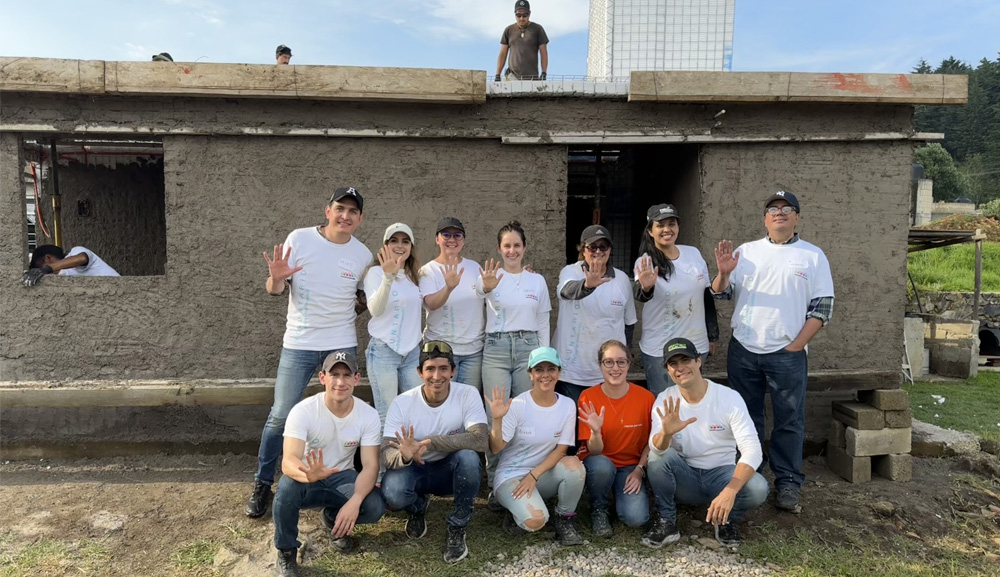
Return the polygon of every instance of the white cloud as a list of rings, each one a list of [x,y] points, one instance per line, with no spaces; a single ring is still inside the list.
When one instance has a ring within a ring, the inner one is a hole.
[[[225,10],[215,3],[205,0],[164,0],[166,3],[184,7],[192,11],[201,19],[208,24],[219,27],[223,26],[226,22],[220,17],[225,14]]]
[[[129,60],[147,60],[151,58],[153,54],[146,46],[125,42],[125,53]]]

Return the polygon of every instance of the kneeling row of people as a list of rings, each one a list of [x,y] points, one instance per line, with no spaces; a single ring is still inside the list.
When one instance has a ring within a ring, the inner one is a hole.
[[[593,533],[602,538],[613,534],[608,511],[613,499],[619,519],[628,526],[648,525],[641,542],[654,549],[679,540],[675,504],[708,505],[705,521],[714,524],[718,541],[729,546],[740,542],[736,525],[745,513],[765,502],[769,483],[756,470],[762,459],[761,446],[743,400],[737,393],[702,377],[700,353],[690,341],[678,337],[664,347],[665,367],[676,384],[655,398],[647,390],[627,382],[628,353],[624,344],[614,340],[604,343],[597,356],[605,381],[583,392],[578,405],[555,391],[562,365],[557,350],[545,346],[532,351],[528,362],[532,389],[508,400],[497,386],[487,398],[488,414],[476,388],[451,381],[456,365],[450,345],[439,340],[422,346],[417,370],[423,385],[397,396],[388,410],[383,430],[377,411],[352,394],[361,377],[353,353],[335,352],[325,359],[319,377],[326,390],[295,405],[285,425],[282,476],[273,505],[279,575],[297,576],[298,522],[301,509],[320,509],[334,548],[345,553],[354,549],[354,525],[376,522],[387,509],[407,511],[406,536],[417,540],[428,533],[426,516],[431,496],[453,496],[453,508],[447,518],[445,562],[456,563],[469,555],[465,535],[482,478],[481,451],[499,455],[493,495],[497,504],[508,511],[504,525],[510,533],[539,531],[551,518],[545,500],[555,499],[553,524],[560,544],[577,545],[583,541],[575,526],[576,508],[585,488],[589,494]],[[651,524],[647,485],[653,494],[657,515]],[[569,454],[576,443],[578,419],[581,445],[576,455]],[[360,450],[362,471],[354,471],[354,455]]]

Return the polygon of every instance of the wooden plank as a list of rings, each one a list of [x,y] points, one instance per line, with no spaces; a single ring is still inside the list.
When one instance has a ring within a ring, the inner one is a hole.
[[[792,73],[790,77],[789,94],[789,101],[834,102],[860,102],[922,104],[944,104],[944,75],[918,74],[900,74]]]
[[[690,102],[710,102],[714,101],[735,102],[769,102],[780,101],[787,92],[788,80],[788,73],[764,72],[662,71],[636,71],[631,73],[629,101]]]
[[[100,94],[105,92],[105,61],[0,57],[0,91],[48,92],[86,94]]]
[[[109,62],[108,67],[114,69],[113,82],[107,85],[107,93],[132,94],[165,94],[199,96],[227,96],[289,98],[296,98],[296,67],[288,66],[208,63],[130,62]]]

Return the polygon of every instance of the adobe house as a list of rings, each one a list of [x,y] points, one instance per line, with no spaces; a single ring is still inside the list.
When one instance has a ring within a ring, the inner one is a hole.
[[[328,196],[337,185],[356,186],[367,198],[359,239],[375,249],[387,224],[405,221],[416,231],[418,254],[425,260],[434,256],[433,226],[443,215],[457,216],[468,226],[467,256],[481,261],[494,255],[495,232],[513,217],[524,223],[528,237],[527,261],[554,285],[560,268],[574,258],[579,231],[596,220],[609,227],[615,240],[613,263],[630,272],[648,205],[671,201],[682,213],[681,242],[699,247],[714,273],[713,245],[724,238],[740,243],[764,235],[761,200],[779,187],[796,192],[803,204],[801,235],[826,250],[838,292],[834,318],[810,346],[811,392],[898,386],[902,353],[906,254],[913,147],[943,135],[914,133],[913,105],[966,103],[968,77],[931,75],[690,72],[635,72],[629,85],[559,82],[487,83],[484,71],[0,58],[0,279],[0,393],[7,412],[54,405],[213,405],[235,396],[267,404],[280,350],[287,301],[262,290],[267,271],[262,255],[295,228],[320,223]],[[119,278],[48,278],[29,291],[18,284],[33,242],[43,243],[45,233],[58,234],[63,246],[88,246],[124,275]],[[721,331],[727,341],[730,304],[720,305]],[[724,345],[706,371],[724,373]]]

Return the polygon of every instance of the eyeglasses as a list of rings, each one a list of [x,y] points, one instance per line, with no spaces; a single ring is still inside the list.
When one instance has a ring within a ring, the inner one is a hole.
[[[445,354],[453,354],[452,348],[446,343],[442,341],[429,341],[423,345],[422,350],[423,353],[431,353],[435,351]]]
[[[515,17],[518,18],[528,18],[530,14],[530,12],[526,12],[528,13],[515,13]]]
[[[454,239],[459,240],[464,239],[465,233],[461,232],[453,232],[443,231],[438,233],[444,238],[447,239]]]
[[[630,362],[628,359],[623,359],[605,359],[601,361],[601,365],[606,368],[610,369],[616,366],[620,368],[624,368],[629,366]]]
[[[585,247],[588,252],[593,253],[604,252],[608,252],[611,247],[609,244],[602,243],[600,244],[592,244]]]
[[[793,212],[797,212],[794,206],[786,205],[781,207],[771,206],[766,209],[766,214],[774,216],[780,213],[784,215],[788,215]]]

